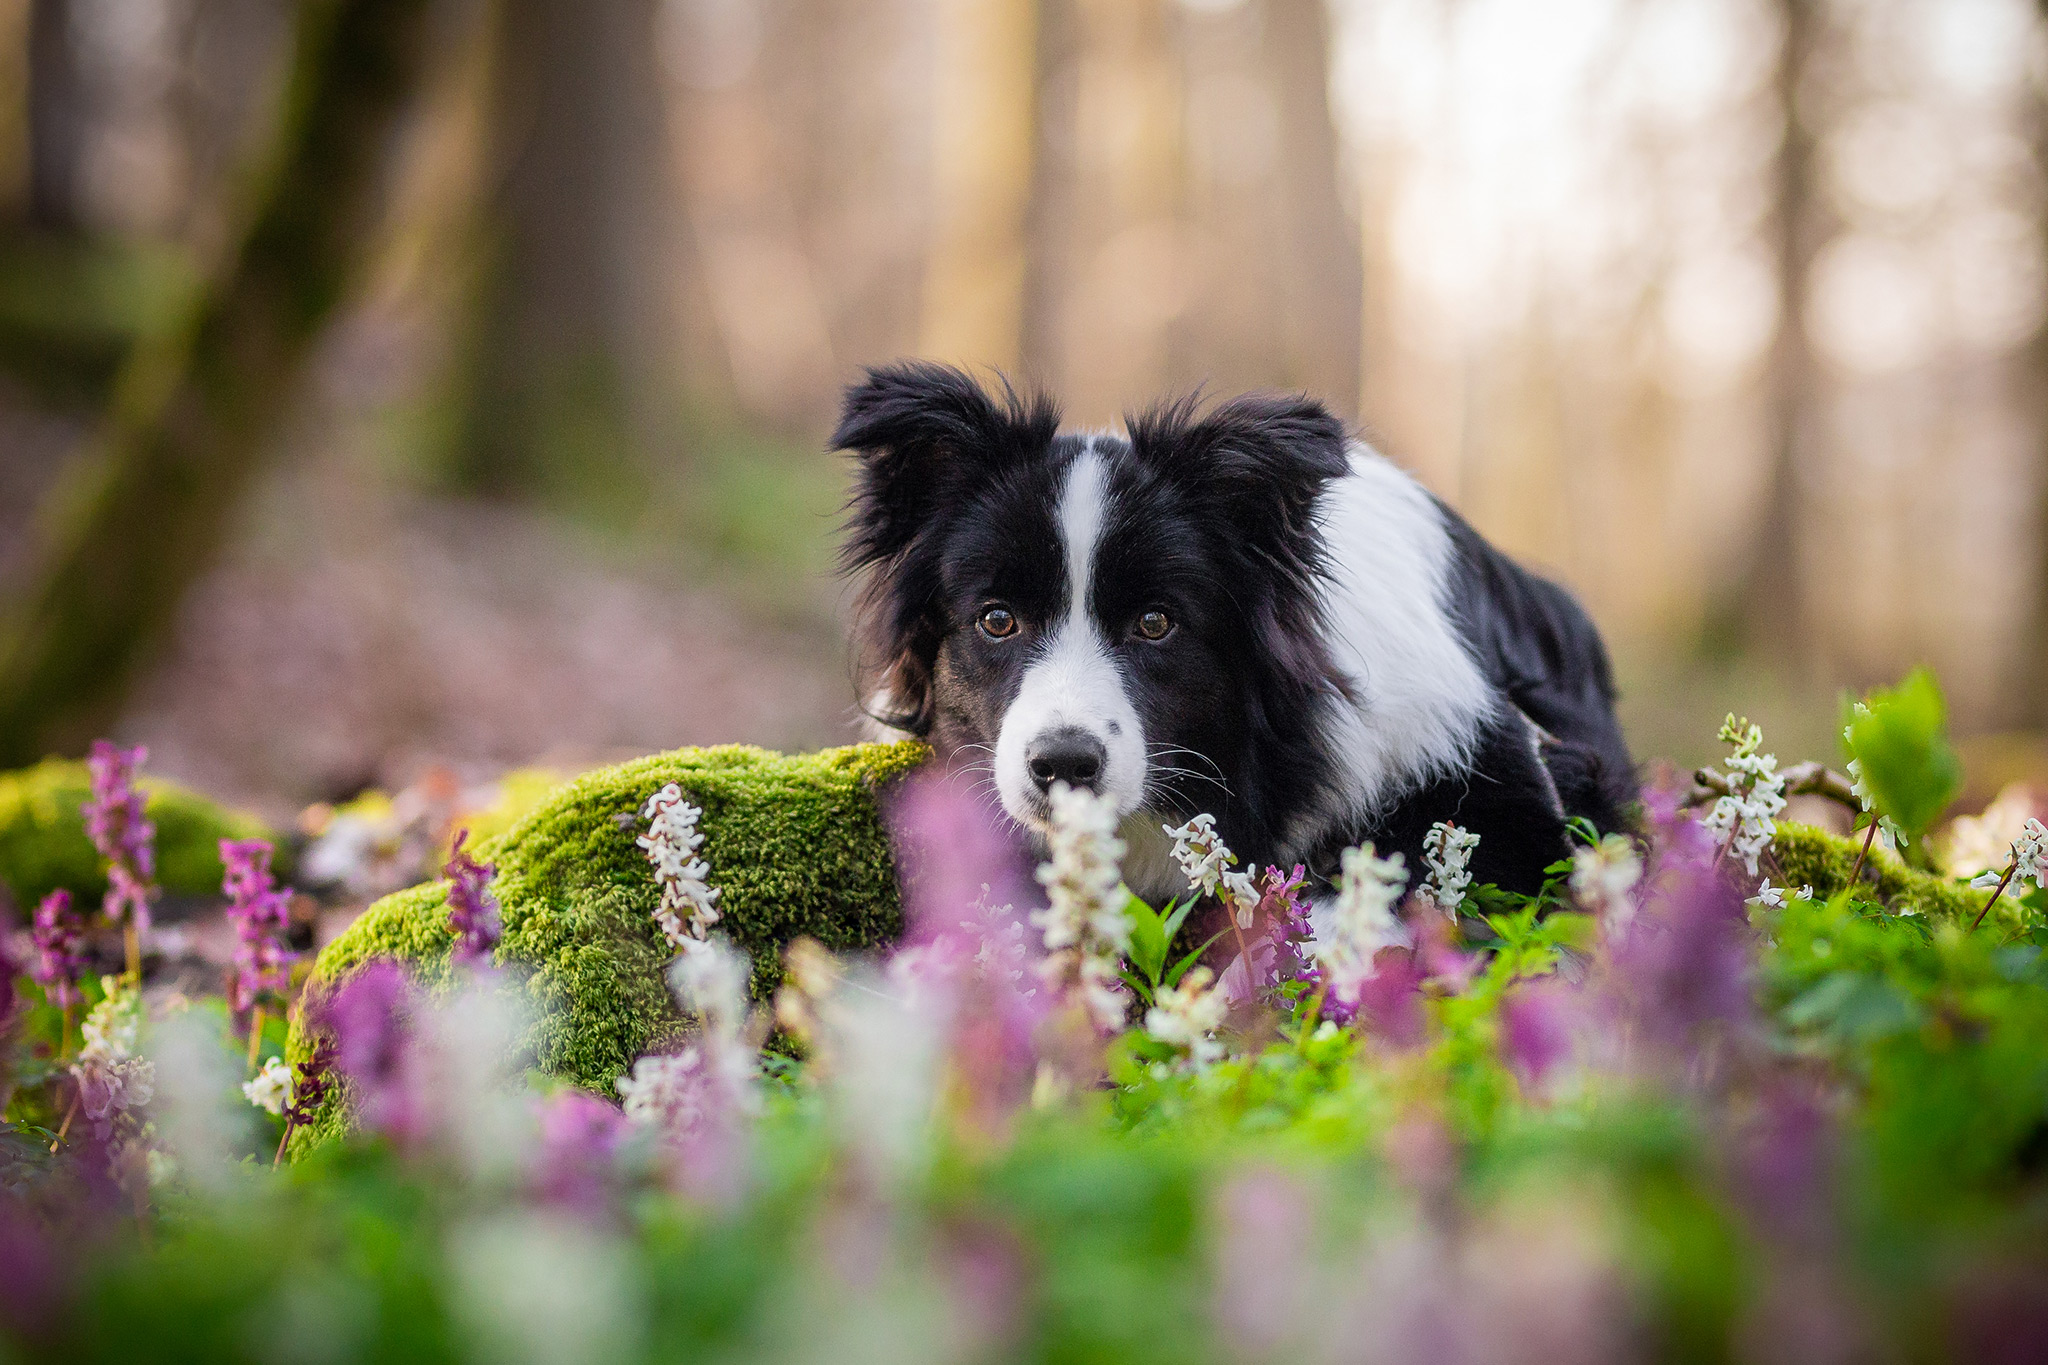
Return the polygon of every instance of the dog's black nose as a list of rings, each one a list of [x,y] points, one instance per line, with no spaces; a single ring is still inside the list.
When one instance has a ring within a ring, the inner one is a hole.
[[[1053,781],[1065,781],[1069,786],[1096,789],[1106,761],[1106,750],[1102,742],[1086,731],[1076,728],[1066,728],[1042,735],[1027,748],[1026,758],[1033,780],[1040,791],[1048,791]]]

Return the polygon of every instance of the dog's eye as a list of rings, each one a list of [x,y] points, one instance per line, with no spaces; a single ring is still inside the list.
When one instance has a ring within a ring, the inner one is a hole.
[[[1173,623],[1163,610],[1153,609],[1141,614],[1137,619],[1136,628],[1138,634],[1146,640],[1157,641],[1166,637],[1173,628]]]
[[[1013,635],[1017,629],[1017,620],[1008,608],[998,605],[986,608],[978,619],[977,624],[982,633],[991,639],[1001,639]]]

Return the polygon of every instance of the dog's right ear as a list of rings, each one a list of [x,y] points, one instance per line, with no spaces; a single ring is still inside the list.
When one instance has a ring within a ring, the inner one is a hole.
[[[848,387],[831,448],[856,452],[860,461],[842,556],[844,572],[869,572],[860,601],[861,683],[873,719],[890,728],[925,735],[932,724],[931,673],[944,632],[934,613],[939,587],[936,539],[927,534],[967,483],[993,470],[1043,454],[1057,434],[1059,413],[1043,395],[1025,400],[1004,380],[1000,401],[958,368],[923,362],[901,362],[868,370],[865,382]]]
[[[907,361],[869,369],[865,381],[848,387],[830,448],[858,453],[861,461],[843,564],[849,572],[888,562],[903,553],[962,481],[983,470],[1044,450],[1057,434],[1058,411],[1048,398],[1036,395],[1027,402],[1003,379],[1000,402],[963,370],[935,363]]]

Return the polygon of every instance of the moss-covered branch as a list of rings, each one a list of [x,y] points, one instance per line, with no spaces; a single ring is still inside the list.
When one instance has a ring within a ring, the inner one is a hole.
[[[27,594],[0,622],[0,764],[19,766],[50,752],[76,751],[114,715],[139,657],[219,546],[228,518],[275,432],[312,344],[354,278],[377,203],[392,126],[419,74],[427,0],[307,0],[300,7],[292,64],[275,135],[241,187],[243,232],[212,281],[191,298],[182,324],[141,345],[122,375],[100,450],[44,507],[42,568]]]

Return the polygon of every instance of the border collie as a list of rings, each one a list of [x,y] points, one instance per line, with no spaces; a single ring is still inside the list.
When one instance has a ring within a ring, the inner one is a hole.
[[[1610,665],[1596,628],[1565,590],[1523,570],[1485,542],[1464,520],[1305,396],[1249,395],[1204,411],[1185,399],[1127,419],[1127,436],[1063,432],[1051,400],[991,393],[957,368],[898,362],[848,389],[832,448],[860,456],[843,566],[866,579],[859,614],[870,716],[883,727],[927,738],[943,758],[980,769],[1014,821],[1042,833],[1050,785],[1058,779],[1114,796],[1130,848],[1125,881],[1156,903],[1181,890],[1161,828],[1208,810],[1233,852],[1260,865],[1305,863],[1320,885],[1334,876],[1342,849],[1368,839],[1417,868],[1429,825],[1446,820],[1478,832],[1474,878],[1527,893],[1568,850],[1566,819],[1582,815],[1602,830],[1621,829],[1634,796],[1632,763],[1614,713]]]

